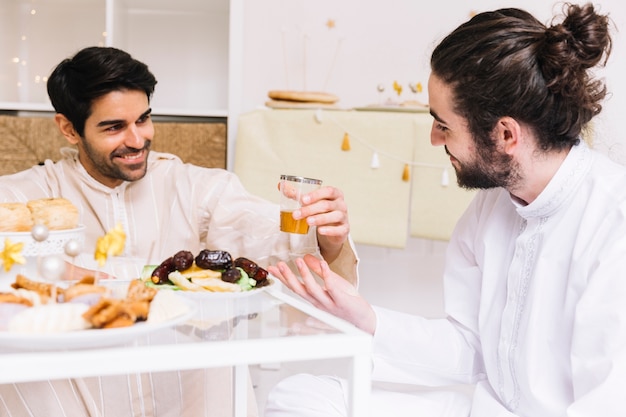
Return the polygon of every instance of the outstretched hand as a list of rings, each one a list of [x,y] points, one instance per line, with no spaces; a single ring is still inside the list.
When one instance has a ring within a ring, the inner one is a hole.
[[[268,271],[280,280],[283,284],[318,308],[330,313],[351,323],[370,334],[374,334],[376,323],[375,313],[371,306],[356,290],[353,285],[343,278],[330,270],[327,262],[319,259],[312,255],[306,254],[303,259],[298,257],[295,261],[301,279],[283,262],[268,267]],[[319,284],[314,277],[312,272],[318,275],[323,281],[323,285]]]

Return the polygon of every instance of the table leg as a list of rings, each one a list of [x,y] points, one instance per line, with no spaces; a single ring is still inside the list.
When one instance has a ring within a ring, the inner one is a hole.
[[[348,404],[350,417],[364,417],[368,416],[370,393],[371,395],[371,356],[360,354],[352,357],[352,364]]]
[[[233,371],[233,406],[234,408],[233,413],[234,417],[247,417],[248,399],[248,386],[249,380],[248,369],[248,365],[240,365],[242,364],[234,366]]]

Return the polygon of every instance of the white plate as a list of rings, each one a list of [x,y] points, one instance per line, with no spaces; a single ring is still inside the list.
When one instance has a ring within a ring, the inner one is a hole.
[[[107,347],[126,344],[142,336],[155,331],[175,326],[187,321],[197,313],[197,304],[188,300],[180,299],[190,308],[186,313],[159,323],[140,322],[128,327],[108,329],[94,329],[56,333],[36,334],[0,331],[0,346],[6,347],[40,351],[45,350],[60,350]]]

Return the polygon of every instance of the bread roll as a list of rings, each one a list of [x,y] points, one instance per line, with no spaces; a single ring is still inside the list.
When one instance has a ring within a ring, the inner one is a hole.
[[[33,223],[30,210],[28,208],[25,203],[2,203],[0,206],[0,232],[22,232],[31,230]]]
[[[27,202],[27,206],[30,210],[32,217],[33,224],[43,224],[47,226],[49,230],[60,230],[76,228],[78,225],[78,209],[69,200],[62,198],[44,198]]]

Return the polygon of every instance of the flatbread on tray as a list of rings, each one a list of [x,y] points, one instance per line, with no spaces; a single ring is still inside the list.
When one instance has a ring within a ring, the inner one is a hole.
[[[269,98],[279,101],[299,102],[308,103],[317,103],[332,104],[338,101],[338,97],[332,94],[323,92],[304,91],[282,90],[272,90],[268,92]]]

